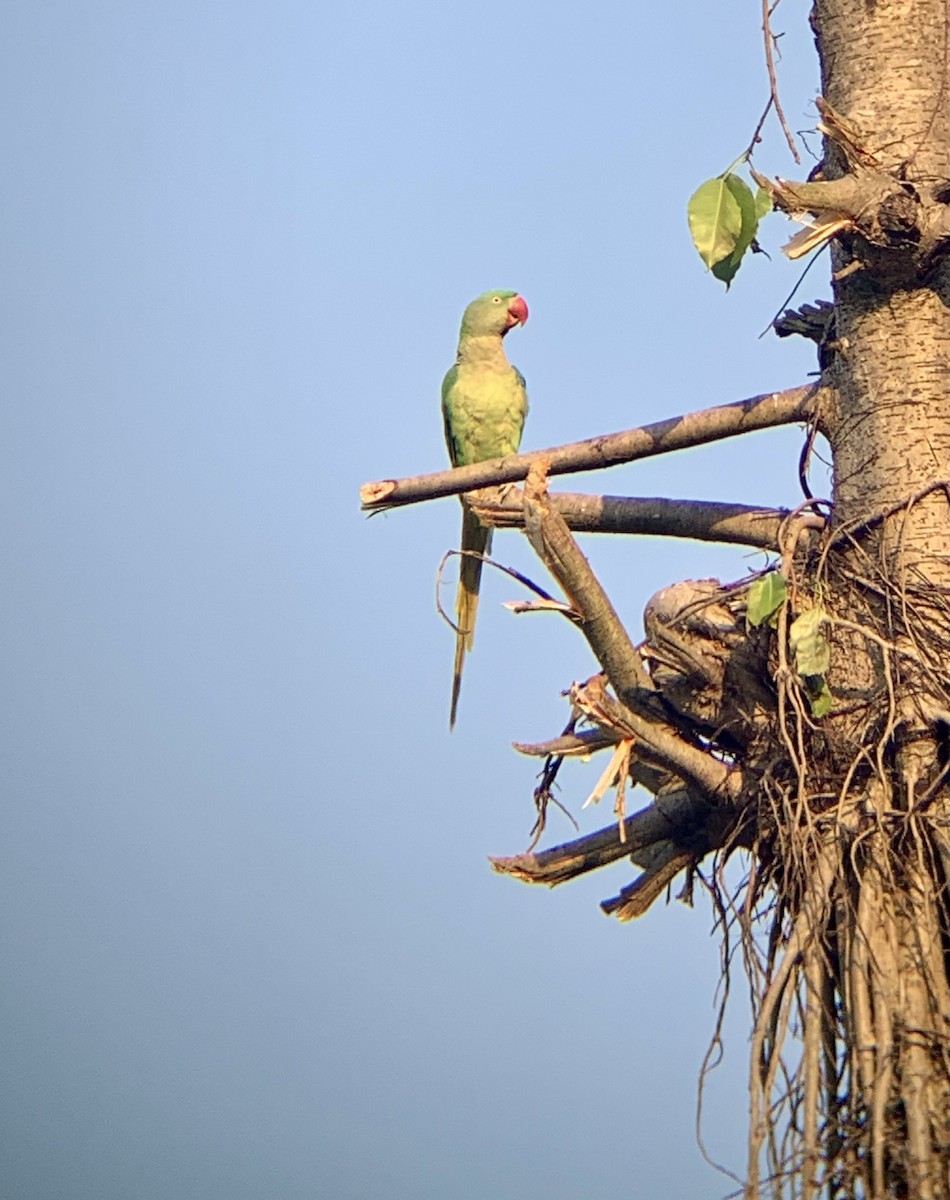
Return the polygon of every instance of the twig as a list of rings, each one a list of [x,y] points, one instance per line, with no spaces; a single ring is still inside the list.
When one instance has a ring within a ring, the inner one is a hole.
[[[559,771],[564,760],[564,754],[549,750],[545,752],[546,756],[533,796],[536,812],[536,819],[531,831],[531,840],[528,847],[529,852],[535,848],[543,833],[546,825],[547,805],[552,802],[564,813],[579,833],[579,826],[576,820],[564,805],[554,796],[553,791]],[[562,739],[573,737],[578,718],[578,714],[572,713],[570,719],[562,732]]]
[[[768,115],[775,101],[775,96],[774,92],[770,92],[770,96],[755,128],[748,147],[745,153],[744,157],[747,161],[754,151],[755,146],[759,143],[761,133]]]
[[[393,507],[466,492],[488,486],[524,480],[534,459],[545,457],[550,475],[600,469],[723,439],[754,431],[808,420],[825,389],[813,384],[778,392],[766,393],[727,405],[705,409],[617,433],[605,435],[570,444],[401,479],[385,479],[364,484],[359,491],[364,511]]]
[[[579,624],[580,616],[566,602],[549,599],[534,600],[504,601],[502,606],[515,615],[522,615],[526,613],[547,612],[556,612],[567,617],[571,621]]]
[[[539,782],[534,791],[533,796],[536,812],[536,818],[530,834],[531,840],[528,847],[528,852],[532,851],[540,839],[546,827],[547,809],[549,803],[553,803],[568,819],[579,833],[580,828],[572,813],[553,795],[553,790],[559,770],[564,760],[562,756],[551,756],[546,759],[539,777]]]
[[[820,248],[811,258],[802,271],[789,294],[779,307],[771,321],[759,334],[759,340],[775,328],[775,323],[791,302],[811,268],[818,259],[824,247]]]
[[[484,563],[513,578],[538,596],[556,611],[562,612],[573,620],[575,616],[569,607],[558,601],[542,588],[522,573],[513,568],[503,564],[475,551],[459,550],[446,551],[441,560],[436,574],[436,605],[438,613],[456,633],[460,632],[458,625],[448,614],[441,603],[441,589],[444,570],[450,558],[457,556],[461,557],[479,558]]]
[[[763,29],[765,53],[770,85],[771,97],[774,103],[775,109],[791,153],[796,164],[800,164],[800,157],[779,100],[777,78],[774,61],[773,44],[773,37],[770,24],[771,10],[769,0],[762,0]]]

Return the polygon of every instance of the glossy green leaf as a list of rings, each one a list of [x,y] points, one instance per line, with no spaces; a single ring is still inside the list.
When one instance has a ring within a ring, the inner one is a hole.
[[[715,277],[726,284],[727,290],[738,270],[743,257],[751,244],[758,227],[758,218],[755,199],[748,185],[740,177],[730,173],[725,176],[724,183],[738,205],[741,215],[741,229],[732,251],[728,256],[712,266],[712,272]]]
[[[688,205],[688,221],[694,244],[707,267],[711,269],[717,264],[732,255],[743,232],[743,213],[741,205],[734,192],[727,184],[725,176],[705,181],[691,196]]]
[[[758,626],[776,612],[787,596],[786,582],[781,572],[773,571],[758,578],[750,585],[747,602],[747,619],[750,625]]]

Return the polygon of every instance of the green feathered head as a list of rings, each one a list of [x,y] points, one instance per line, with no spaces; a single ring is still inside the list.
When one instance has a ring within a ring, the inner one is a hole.
[[[470,303],[464,311],[461,324],[461,337],[495,335],[503,336],[516,324],[524,324],[528,318],[528,307],[523,297],[514,291],[494,290],[483,293]]]

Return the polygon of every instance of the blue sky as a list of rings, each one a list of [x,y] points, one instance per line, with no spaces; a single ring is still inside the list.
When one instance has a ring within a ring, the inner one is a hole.
[[[647,23],[632,5],[514,6],[164,2],[15,5],[0,38],[2,505],[5,516],[0,747],[5,799],[0,847],[0,1177],[16,1200],[327,1199],[720,1196],[732,1185],[703,1162],[694,1140],[695,1080],[713,1025],[718,952],[708,904],[661,906],[631,927],[605,919],[596,904],[633,877],[628,864],[549,893],[492,876],[485,857],[526,847],[535,767],[509,747],[559,731],[567,711],[560,691],[594,667],[584,642],[556,617],[514,618],[499,605],[518,594],[510,580],[489,576],[455,734],[446,729],[453,637],[434,611],[435,567],[458,536],[458,504],[448,500],[366,520],[357,507],[361,481],[440,468],[445,458],[437,396],[465,302],[490,286],[524,293],[532,318],[506,344],[528,381],[531,408],[523,447],[548,446],[803,382],[816,364],[808,346],[759,337],[799,274],[775,252],[790,230],[776,217],[728,296],[704,271],[688,240],[684,209],[691,190],[742,152],[768,93],[755,9],[655,7]],[[794,505],[800,432],[790,429],[573,480],[572,488]],[[645,600],[665,583],[688,577],[738,578],[762,559],[722,547],[589,537],[583,545],[636,637]],[[746,1042],[739,1009],[707,1103],[706,1142],[719,1161],[741,1166]],[[816,74],[803,12],[780,9],[783,99],[794,129],[812,128]],[[610,811],[578,810],[600,767],[565,768],[561,798],[591,831]],[[513,533],[496,539],[496,556],[545,581],[528,548]],[[760,167],[796,175],[776,125],[769,122]],[[572,837],[571,825],[552,813],[549,843]],[[826,294],[818,265],[799,299]]]

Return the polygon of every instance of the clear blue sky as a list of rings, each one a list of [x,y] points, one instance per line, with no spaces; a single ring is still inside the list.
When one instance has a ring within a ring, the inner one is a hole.
[[[705,273],[687,239],[687,195],[743,150],[768,93],[755,9],[594,3],[586,6],[344,3],[58,2],[10,5],[0,40],[0,349],[3,560],[0,882],[0,1179],[10,1200],[320,1200],[718,1197],[732,1186],[703,1162],[694,1140],[695,1079],[712,1028],[718,960],[708,904],[662,906],[632,927],[605,919],[596,904],[633,877],[629,864],[550,893],[493,877],[484,858],[527,845],[534,769],[508,743],[552,735],[566,719],[561,690],[593,669],[589,650],[563,620],[507,614],[514,583],[490,577],[454,736],[446,730],[452,637],[434,611],[434,570],[457,536],[458,504],[449,500],[366,520],[356,502],[362,480],[439,468],[445,460],[437,398],[465,302],[489,286],[522,290],[532,319],[507,342],[532,398],[524,447],[555,444],[802,382],[815,363],[809,347],[758,338],[798,274],[774,252],[791,231],[776,217],[729,296]],[[786,431],[573,480],[572,488],[795,504],[799,431]],[[738,577],[762,560],[722,548],[594,537],[583,544],[637,637],[644,601],[664,583],[691,576]],[[734,1168],[741,1166],[746,1048],[740,1011],[708,1102],[709,1151]],[[794,128],[812,127],[816,75],[803,11],[784,8],[783,98]],[[576,814],[600,766],[565,769],[562,798]],[[516,534],[498,537],[497,556],[543,579],[529,551]],[[796,174],[772,122],[761,166]],[[587,831],[610,819],[605,807],[579,814]],[[571,837],[571,826],[552,813],[550,841]],[[800,299],[824,293],[819,265]]]

